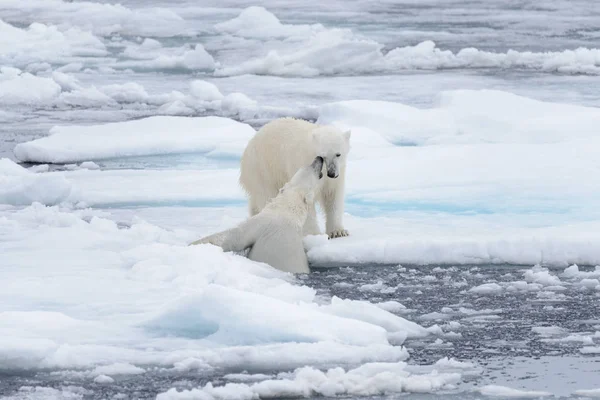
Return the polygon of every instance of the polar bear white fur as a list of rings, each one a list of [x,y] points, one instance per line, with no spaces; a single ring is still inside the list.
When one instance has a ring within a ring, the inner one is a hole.
[[[277,196],[264,207],[262,211],[248,219],[237,227],[208,236],[192,243],[190,245],[208,243],[222,247],[226,251],[240,252],[250,248],[248,257],[252,260],[266,263],[280,270],[295,273],[308,273],[309,269],[306,255],[303,244],[302,230],[311,207],[314,202],[314,192],[323,176],[322,171],[324,162],[322,157],[316,157],[310,166],[306,166],[297,171],[289,182],[284,185]]]
[[[328,176],[320,182],[315,194],[315,199],[320,205],[326,216],[326,232],[330,238],[347,236],[348,232],[343,225],[346,160],[350,147],[350,131],[344,132],[332,126],[314,124],[306,121],[290,118],[281,118],[270,122],[262,127],[249,142],[241,158],[241,166],[240,183],[248,195],[250,216],[255,215],[263,209],[269,200],[275,197],[280,189],[294,174],[298,169],[307,164],[317,156],[321,156],[325,160],[324,171]],[[316,211],[314,203],[309,209],[308,216],[303,231],[303,235],[317,235],[321,233],[318,224]]]

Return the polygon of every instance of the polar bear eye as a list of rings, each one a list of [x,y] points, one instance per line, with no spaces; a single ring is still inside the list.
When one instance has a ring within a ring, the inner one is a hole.
[[[341,155],[342,154],[338,153],[337,152],[336,157],[340,157]]]

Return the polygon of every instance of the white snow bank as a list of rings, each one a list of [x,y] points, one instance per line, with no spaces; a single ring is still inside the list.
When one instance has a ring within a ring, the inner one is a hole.
[[[74,2],[61,0],[32,0],[25,2],[17,0],[3,0],[2,5],[3,10],[11,13],[11,20],[25,21],[36,20],[42,20],[61,25],[76,26],[94,32],[95,34],[107,36],[114,33],[155,37],[166,37],[178,35],[185,31],[184,20],[171,10],[165,8],[149,7],[131,9],[119,4],[100,3],[85,1]]]
[[[82,126],[58,126],[50,129],[50,136],[17,145],[14,150],[16,157],[22,161],[57,163],[64,163],[120,157],[180,153],[204,153],[208,156],[227,156],[240,157],[246,143],[255,132],[251,126],[228,119],[217,117],[190,118],[171,116],[157,116],[142,119],[102,125]]]
[[[600,112],[598,108],[546,102],[536,100],[501,91],[491,90],[454,90],[440,93],[439,107],[423,109],[392,102],[356,100],[325,104],[320,107],[318,122],[324,124],[332,123],[347,126],[359,130],[369,129],[378,133],[388,142],[397,145],[427,145],[481,143],[552,143],[572,140],[597,138],[596,126],[600,123]],[[360,142],[372,142],[369,136],[368,139]]]
[[[287,379],[271,379],[252,384],[236,383],[229,383],[223,386],[216,387],[209,383],[202,387],[190,390],[179,391],[172,389],[157,396],[157,400],[184,399],[213,400],[213,399],[226,400],[230,399],[245,400],[279,397],[309,397],[320,395],[328,397],[339,396],[375,396],[402,392],[415,393],[428,393],[443,389],[459,381],[462,375],[455,373],[446,373],[412,374],[406,370],[406,363],[371,363],[346,371],[341,368],[332,368],[325,372],[309,367],[300,368],[294,372],[293,378]]]
[[[0,65],[7,65],[23,67],[38,62],[62,63],[66,64],[84,58],[96,58],[105,57],[108,53],[102,41],[92,34],[74,27],[61,29],[57,27],[36,22],[22,29],[9,24],[0,19]],[[2,2],[3,9],[7,6],[6,2]]]
[[[479,392],[485,396],[507,398],[538,398],[542,397],[551,396],[552,394],[548,392],[540,391],[530,391],[515,389],[503,386],[497,385],[487,385],[479,388]]]
[[[56,204],[63,201],[70,195],[72,188],[72,184],[61,175],[37,174],[26,169],[3,157],[0,161],[0,204],[25,205],[29,205],[35,202],[40,202],[46,204]]]
[[[0,209],[0,250],[4,267],[0,290],[0,370],[12,370],[49,368],[86,370],[85,377],[139,373],[148,366],[156,366],[183,371],[204,368],[248,370],[281,368],[287,370],[305,366],[360,364],[375,361],[398,362],[408,358],[407,350],[388,344],[386,331],[391,323],[406,336],[415,325],[391,314],[368,321],[361,315],[332,315],[327,305],[317,305],[314,289],[297,284],[291,275],[235,255],[225,253],[212,245],[190,246],[186,244],[219,225],[218,219],[204,220],[200,234],[181,230],[169,231],[136,219],[125,230],[93,210],[67,211],[35,204],[25,209]]]

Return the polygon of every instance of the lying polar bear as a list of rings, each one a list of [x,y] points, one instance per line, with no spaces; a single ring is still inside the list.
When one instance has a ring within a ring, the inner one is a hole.
[[[288,183],[281,188],[278,195],[267,204],[260,212],[234,228],[208,236],[192,243],[190,245],[204,244],[208,243],[222,247],[224,251],[233,251],[240,252],[250,248],[248,258],[255,261],[263,262],[283,271],[295,273],[308,273],[309,269],[306,255],[303,244],[303,228],[314,201],[314,193],[322,176],[324,159],[318,155],[310,166],[303,167],[296,172]]]

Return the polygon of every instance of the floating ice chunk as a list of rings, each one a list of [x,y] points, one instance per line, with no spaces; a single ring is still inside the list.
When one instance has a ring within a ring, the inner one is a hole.
[[[93,379],[95,383],[106,384],[113,383],[114,381],[115,380],[111,377],[103,374],[101,375],[99,375]]]
[[[91,161],[85,161],[80,164],[79,167],[80,168],[92,170],[96,170],[100,169],[100,166],[97,164]]]
[[[2,67],[0,70],[0,104],[29,104],[50,103],[60,94],[61,88],[53,79],[35,76],[27,72],[21,73],[21,71]]]
[[[545,337],[562,335],[567,333],[569,332],[565,329],[557,326],[552,326],[548,327],[532,327],[532,331],[540,335]]]
[[[74,27],[62,30],[57,27],[36,22],[23,29],[19,28],[0,20],[0,65],[11,65],[21,67],[29,66],[33,63],[42,61],[57,64],[71,62],[79,57],[103,57],[108,54],[104,45],[101,40],[92,34]],[[2,2],[3,10],[10,6],[7,2]]]
[[[365,302],[352,300],[344,300],[334,296],[331,301],[331,304],[327,306],[321,306],[322,310],[330,314],[335,315],[340,317],[351,318],[367,322],[374,325],[383,327],[387,332],[406,332],[408,338],[429,336],[427,330],[419,325],[382,309],[373,304]]]
[[[544,286],[556,286],[561,284],[560,279],[556,276],[550,274],[549,270],[538,265],[529,270],[525,271],[524,276],[527,282],[538,283]]]
[[[195,80],[190,83],[190,94],[199,100],[204,101],[209,101],[222,100],[224,96],[217,87],[217,86],[209,82],[204,81],[200,80]]]
[[[563,271],[563,276],[569,278],[589,278],[600,277],[600,266],[596,266],[594,270],[588,272],[584,271],[580,271],[578,265],[572,265],[567,268]]]
[[[157,57],[159,53],[158,52],[163,48],[160,42],[154,39],[149,38],[145,38],[141,44],[129,45],[125,47],[122,54],[126,57],[132,59],[152,59]]]
[[[597,279],[585,278],[576,284],[579,286],[584,287],[590,289],[594,289],[600,286],[600,281]]]
[[[90,373],[93,375],[135,375],[142,374],[146,371],[142,368],[140,368],[128,363],[116,363],[97,367]]]
[[[469,289],[469,292],[480,294],[498,294],[502,292],[503,290],[502,286],[501,286],[496,283],[486,283]]]
[[[121,84],[107,85],[102,87],[100,90],[105,94],[118,102],[123,103],[147,102],[149,96],[144,87],[141,85],[134,82],[127,82],[129,83]]]
[[[158,108],[157,113],[162,115],[179,116],[188,116],[194,114],[194,110],[186,105],[182,100],[176,100],[165,104]]]
[[[459,361],[453,358],[444,357],[436,362],[434,366],[444,370],[470,370],[475,368],[475,364],[468,362]]]
[[[406,370],[406,363],[374,363],[363,365],[353,370],[345,371],[341,368],[334,368],[324,372],[308,366],[295,371],[292,379],[266,380],[249,385],[229,383],[223,386],[215,387],[210,383],[200,388],[179,392],[175,389],[159,394],[157,400],[197,399],[202,400],[254,399],[288,397],[310,397],[316,395],[331,397],[344,395],[349,396],[377,396],[387,394],[404,392],[413,393],[430,393],[444,388],[459,381],[462,375],[456,373],[446,373],[412,374]]]
[[[488,385],[482,387],[478,389],[480,393],[486,396],[494,397],[511,398],[536,398],[550,396],[552,395],[552,393],[541,391],[530,391],[515,389],[503,386],[497,385]]]
[[[242,93],[235,92],[227,95],[222,100],[221,106],[223,112],[227,115],[238,115],[243,118],[249,118],[253,117],[256,112],[257,103]]]
[[[386,54],[383,69],[427,69],[466,68],[516,68],[569,73],[583,73],[596,74],[600,73],[600,63],[598,59],[599,49],[581,48],[559,52],[521,52],[510,50],[505,53],[498,53],[479,50],[475,48],[465,48],[455,53],[448,50],[440,50],[434,42],[427,40],[416,45],[399,48],[395,48]]]
[[[594,398],[600,398],[600,388],[596,389],[583,389],[577,390],[572,394],[579,396]]]
[[[217,76],[229,76],[246,74],[309,77],[324,74],[353,73],[367,66],[372,66],[382,59],[381,49],[385,46],[373,41],[364,39],[357,39],[350,31],[338,29],[333,29],[325,31],[318,32],[313,35],[304,43],[282,53],[276,50],[272,50],[263,58],[250,60],[235,66],[225,66],[215,71]]]
[[[396,313],[406,309],[406,307],[400,303],[396,301],[392,300],[388,301],[387,301],[375,304],[378,307],[384,310],[392,313]]]
[[[388,142],[398,145],[426,145],[460,143],[548,143],[559,142],[581,138],[594,138],[594,128],[600,121],[600,111],[596,108],[574,105],[545,102],[516,95],[511,93],[493,90],[455,90],[441,93],[437,107],[422,109],[397,103],[378,101],[355,100],[332,103],[320,106],[318,123],[335,123],[354,128],[369,129],[381,134]],[[573,125],[578,127],[576,131],[572,130]]]
[[[39,165],[35,165],[28,168],[28,170],[32,172],[39,173],[48,172],[49,170],[49,165],[47,164],[37,164]]]
[[[354,345],[387,344],[385,330],[378,326],[344,317],[356,318],[356,312],[349,315],[345,312],[345,307],[324,308],[323,310],[339,317],[326,314],[308,307],[296,306],[280,300],[217,285],[208,285],[200,295],[184,297],[167,306],[154,317],[144,324],[146,328],[157,332],[198,338],[210,336],[210,339],[221,343],[240,344],[246,345],[273,342],[315,342],[320,341],[337,342]],[[398,330],[411,329],[413,324],[389,314],[389,320],[396,318]],[[367,303],[360,304],[356,306],[370,307]],[[373,306],[377,311],[385,312]]]
[[[200,152],[209,154],[213,152],[223,155],[240,156],[248,140],[256,132],[250,126],[229,119],[216,117],[194,118],[157,116],[143,119],[101,125],[83,126],[58,126],[51,129],[50,136],[17,145],[14,150],[16,157],[23,161],[58,163],[76,162],[108,158],[160,154]]]
[[[580,353],[585,354],[600,354],[600,346],[588,346],[580,349]]]
[[[215,62],[213,58],[204,48],[201,44],[196,44],[193,50],[187,51],[183,56],[182,63],[187,69],[196,70],[213,70],[215,67]]]
[[[298,25],[282,24],[276,16],[263,7],[257,6],[252,6],[243,10],[238,17],[215,25],[215,29],[221,32],[225,32],[239,36],[251,38],[269,38],[278,37],[301,36],[309,35],[314,32],[324,30],[323,26],[319,24],[311,25]]]
[[[192,49],[187,46],[178,51],[179,54],[169,54],[157,53],[154,58],[150,58],[141,60],[127,61],[123,61],[116,64],[120,68],[129,68],[143,70],[168,69],[181,69],[203,71],[211,71],[215,69],[216,65],[214,58],[206,51],[202,44],[197,43]]]
[[[37,174],[20,166],[8,159],[2,158],[0,161],[0,204],[23,205],[28,205],[34,202],[39,202],[50,205],[57,204],[65,200],[71,194],[72,184],[61,175],[55,174]]]
[[[97,3],[88,1],[74,2],[59,0],[33,0],[23,3],[18,0],[3,0],[3,9],[11,12],[12,18],[24,21],[30,20],[32,15],[43,15],[43,20],[58,24],[68,24],[92,31],[96,34],[106,36],[116,33],[127,35],[133,35],[157,37],[169,37],[183,33],[185,29],[184,20],[172,10],[166,8],[146,7],[131,9],[119,4]],[[160,24],[155,23],[160,20]]]
[[[512,281],[514,282],[509,282],[507,287],[507,291],[533,291],[531,292],[539,291],[541,290],[543,286],[541,284],[537,283],[529,283],[525,281]]]

